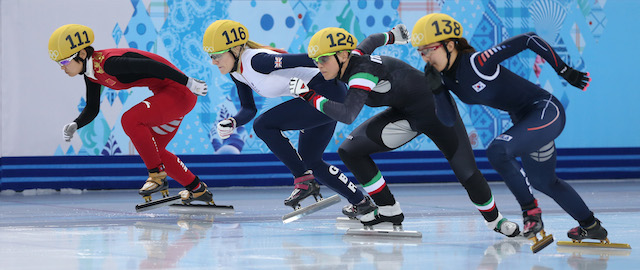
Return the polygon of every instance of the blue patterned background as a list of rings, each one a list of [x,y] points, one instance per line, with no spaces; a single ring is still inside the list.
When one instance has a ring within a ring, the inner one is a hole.
[[[251,153],[269,153],[269,148],[253,134],[252,121],[230,138],[222,141],[215,132],[215,123],[235,113],[240,107],[235,86],[228,75],[221,75],[202,49],[202,34],[211,23],[219,19],[231,19],[243,23],[249,30],[250,39],[263,44],[285,49],[292,53],[304,53],[310,38],[317,30],[331,26],[346,28],[360,40],[371,34],[387,31],[398,23],[404,23],[411,29],[417,19],[430,12],[447,12],[463,24],[465,36],[476,49],[483,50],[515,35],[531,31],[535,31],[552,45],[565,62],[580,70],[589,70],[589,64],[582,58],[585,48],[599,42],[607,30],[607,2],[602,0],[476,0],[452,1],[438,0],[416,1],[363,1],[210,1],[154,0],[149,1],[131,0],[134,11],[127,25],[114,24],[112,33],[114,48],[123,38],[129,47],[157,53],[168,59],[189,76],[205,80],[209,86],[209,95],[199,98],[196,107],[186,116],[178,133],[167,149],[177,154]],[[104,88],[102,100],[101,112],[94,122],[78,131],[83,143],[80,149],[69,148],[65,153],[59,145],[55,155],[105,155],[134,154],[135,150],[122,130],[119,119],[123,112],[149,95],[148,91],[135,89],[119,91]],[[569,113],[571,109],[570,97],[580,91],[569,86],[540,58],[530,51],[526,51],[503,62],[504,66],[550,91],[560,99]],[[474,149],[483,149],[498,135],[511,126],[509,116],[503,112],[479,105],[468,105],[457,102]],[[390,45],[378,49],[374,54],[387,55],[402,59],[421,70],[425,64],[411,45]],[[381,110],[365,108],[352,125],[338,124],[334,138],[325,151],[335,152],[344,138],[360,123]],[[425,136],[420,136],[399,150],[437,150],[434,144]],[[259,114],[287,99],[283,98],[267,99],[254,94]],[[287,132],[293,144],[297,144],[296,132]],[[85,99],[80,97],[78,112],[84,107]],[[573,124],[569,121],[567,129]]]

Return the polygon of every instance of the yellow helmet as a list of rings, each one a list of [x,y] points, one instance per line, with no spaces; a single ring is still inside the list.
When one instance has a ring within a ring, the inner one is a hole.
[[[418,47],[452,38],[462,38],[463,29],[461,24],[450,16],[442,13],[432,13],[420,18],[415,24],[412,31],[411,42],[414,47]]]
[[[328,53],[336,52],[344,50],[352,50],[356,48],[358,40],[354,36],[344,29],[335,27],[329,27],[321,30],[312,36],[308,46],[308,56],[313,59]]]
[[[245,26],[238,22],[230,20],[217,20],[210,25],[205,31],[203,39],[203,48],[206,53],[218,53],[227,50],[236,46],[244,44],[249,41],[249,33]]]
[[[53,32],[49,40],[48,49],[50,58],[57,62],[70,57],[81,50],[91,45],[94,41],[94,34],[91,28],[83,25],[75,24],[68,24],[60,27]]]

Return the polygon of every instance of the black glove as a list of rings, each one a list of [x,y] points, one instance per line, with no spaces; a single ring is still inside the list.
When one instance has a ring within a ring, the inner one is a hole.
[[[568,66],[565,66],[558,74],[564,78],[567,82],[573,86],[585,91],[588,86],[591,79],[589,76],[589,73],[584,73],[576,70]]]
[[[438,94],[445,90],[445,88],[442,82],[442,80],[440,72],[436,70],[433,66],[428,63],[425,67],[425,76],[427,83],[427,90],[431,91],[434,94]]]
[[[309,89],[308,92],[303,93],[298,96],[302,98],[305,99],[303,100],[309,101],[316,95],[315,91],[311,89]]]

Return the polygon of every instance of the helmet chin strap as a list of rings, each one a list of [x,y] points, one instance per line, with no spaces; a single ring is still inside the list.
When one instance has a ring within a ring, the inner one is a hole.
[[[240,50],[237,55],[232,51],[234,50],[229,50],[229,51],[232,55],[234,58],[234,64],[232,70],[231,69],[230,73],[236,72],[238,70],[239,60],[239,55],[245,47],[244,46],[246,45],[242,45],[241,49]]]
[[[84,75],[86,71],[87,67],[86,63],[88,59],[91,56],[87,55],[83,60],[79,55],[79,52],[78,54],[75,58],[74,56],[74,60],[78,58],[82,60],[82,69],[80,73],[78,74],[83,75]],[[86,53],[86,50],[85,51]]]
[[[338,74],[337,75],[336,80],[336,84],[339,79],[340,79],[342,74],[341,75],[342,71],[343,63],[339,61],[338,56],[337,58],[337,54],[338,53],[334,54],[334,56],[339,66]]]
[[[450,61],[451,53],[448,49],[446,42],[441,42],[447,54],[447,63],[444,70],[441,72],[445,72],[449,70],[450,65]]]

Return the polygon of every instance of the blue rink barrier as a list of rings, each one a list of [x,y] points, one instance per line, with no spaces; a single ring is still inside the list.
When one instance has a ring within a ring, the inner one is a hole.
[[[140,156],[48,156],[46,157],[0,157],[0,189],[9,189],[19,191],[26,189],[40,188],[115,189],[139,189],[147,177],[147,172]],[[215,187],[244,186],[273,186],[292,185],[293,179],[287,168],[273,154],[244,154],[240,155],[180,155],[181,159],[190,169],[210,186]],[[559,154],[557,168],[558,176],[563,179],[615,179],[640,178],[640,148],[603,148],[581,149],[558,149]],[[398,151],[372,155],[388,183],[453,182],[457,181],[445,158],[439,151]],[[501,181],[500,177],[492,168],[488,161],[484,150],[477,150],[475,154],[479,168],[489,181]],[[342,169],[348,177],[353,178],[336,153],[327,153],[323,156],[327,162]],[[176,181],[170,181],[170,187],[181,187]]]

